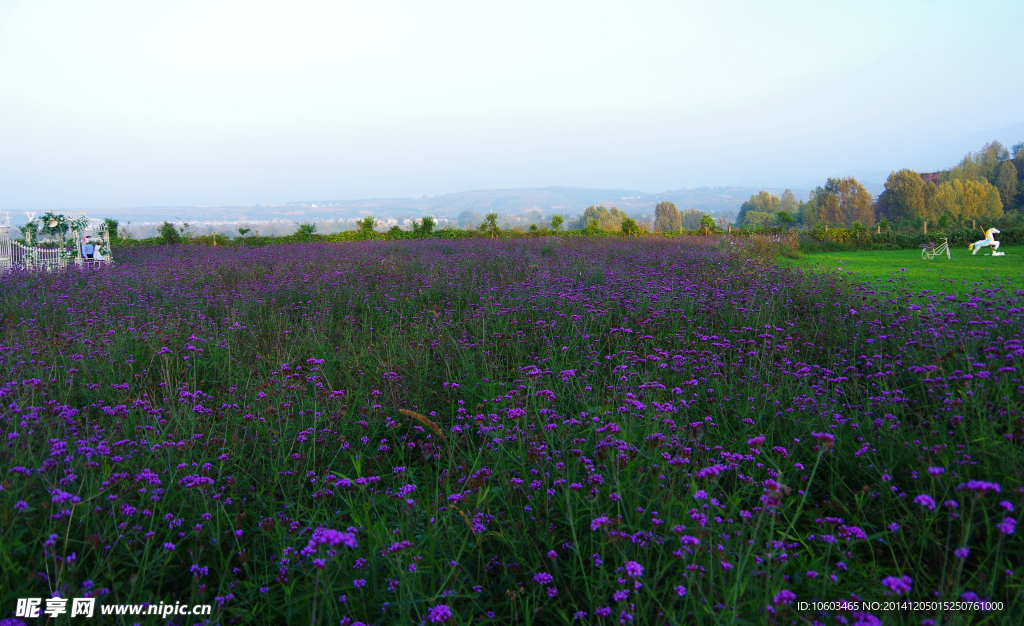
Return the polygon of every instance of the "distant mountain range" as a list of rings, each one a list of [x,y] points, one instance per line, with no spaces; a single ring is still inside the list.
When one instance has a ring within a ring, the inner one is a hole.
[[[606,190],[566,187],[470,191],[429,197],[351,201],[312,201],[288,204],[292,208],[300,208],[311,211],[343,211],[391,217],[402,215],[419,216],[429,214],[444,217],[457,217],[462,211],[474,211],[479,213],[520,214],[530,211],[540,211],[543,215],[580,213],[591,205],[615,206],[631,213],[652,213],[656,204],[665,201],[674,202],[680,209],[694,208],[710,213],[723,215],[738,212],[740,204],[762,189],[750,187],[707,187],[654,193],[624,189],[610,189]],[[781,194],[783,189],[770,189],[772,193]],[[808,194],[806,190],[793,190],[797,194]]]
[[[89,208],[84,210],[89,216],[114,218],[126,222],[158,224],[163,221],[215,224],[224,223],[278,221],[283,229],[286,223],[334,220],[339,223],[370,215],[383,219],[417,219],[427,215],[453,220],[466,210],[483,215],[493,211],[502,216],[521,215],[538,210],[544,218],[560,213],[567,218],[580,213],[591,205],[615,206],[632,214],[652,214],[657,202],[672,201],[681,209],[694,208],[719,217],[735,216],[744,201],[763,189],[779,196],[785,188],[772,186],[771,181],[749,178],[734,186],[687,188],[657,193],[626,189],[601,189],[566,187],[479,190],[413,198],[381,198],[350,200],[313,200],[271,205],[221,206],[177,206],[122,208]],[[1024,123],[1016,123],[1001,128],[975,132],[926,147],[911,145],[890,157],[894,169],[910,167],[920,172],[933,172],[950,167],[966,154],[997,138],[1008,146],[1024,138]],[[880,169],[859,169],[837,172],[836,176],[854,176],[876,197],[884,190],[883,182],[890,172]],[[790,188],[798,199],[807,200],[812,186],[824,184],[824,180],[790,179],[796,187]],[[25,213],[10,211],[11,224],[25,224]],[[78,210],[65,208],[57,211],[71,214]],[[0,225],[5,215],[0,211]]]

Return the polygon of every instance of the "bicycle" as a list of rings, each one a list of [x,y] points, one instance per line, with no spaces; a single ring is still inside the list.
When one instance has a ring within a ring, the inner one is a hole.
[[[945,252],[948,259],[951,259],[951,255],[948,244],[948,238],[944,238],[943,243],[936,246],[934,242],[930,242],[921,246],[921,255],[923,260],[932,260],[938,256]]]

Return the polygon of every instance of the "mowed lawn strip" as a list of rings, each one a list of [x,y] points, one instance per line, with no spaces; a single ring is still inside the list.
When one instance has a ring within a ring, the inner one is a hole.
[[[1001,246],[1000,251],[1006,255],[998,257],[986,256],[987,249],[974,256],[963,247],[951,248],[951,259],[943,255],[929,261],[922,260],[920,250],[876,251],[861,251],[805,254],[795,260],[785,259],[786,263],[811,270],[848,272],[868,282],[883,283],[887,286],[902,285],[909,289],[961,294],[979,287],[989,288],[998,287],[1024,289],[1024,247]]]

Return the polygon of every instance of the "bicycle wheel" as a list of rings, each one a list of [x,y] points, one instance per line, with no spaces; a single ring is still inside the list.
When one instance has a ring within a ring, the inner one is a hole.
[[[945,250],[947,255],[947,259],[951,259],[951,254],[950,249],[948,245],[946,245],[946,249]]]
[[[927,248],[922,248],[921,252],[921,256],[923,260],[930,260],[931,258],[930,256]]]

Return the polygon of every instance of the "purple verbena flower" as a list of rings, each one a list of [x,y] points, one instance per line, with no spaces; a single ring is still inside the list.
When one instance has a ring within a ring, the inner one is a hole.
[[[985,481],[971,480],[960,485],[956,488],[961,491],[965,490],[974,491],[978,496],[983,496],[990,491],[997,493],[1001,493],[1001,488],[999,484]]]
[[[1010,535],[1014,534],[1016,522],[1015,518],[1009,517],[1005,517],[1002,522],[997,525],[997,529],[1004,535]]]
[[[796,594],[789,590],[783,590],[774,596],[773,601],[775,605],[782,604],[791,604],[796,598]]]
[[[912,589],[912,579],[908,576],[904,576],[900,577],[886,577],[880,582],[898,596],[905,593],[909,593]]]
[[[936,504],[933,498],[926,494],[921,494],[916,497],[913,502],[926,508],[929,510],[933,510],[936,508]]]
[[[431,623],[442,623],[447,621],[452,618],[453,613],[449,606],[441,604],[438,604],[427,611],[427,621]]]

